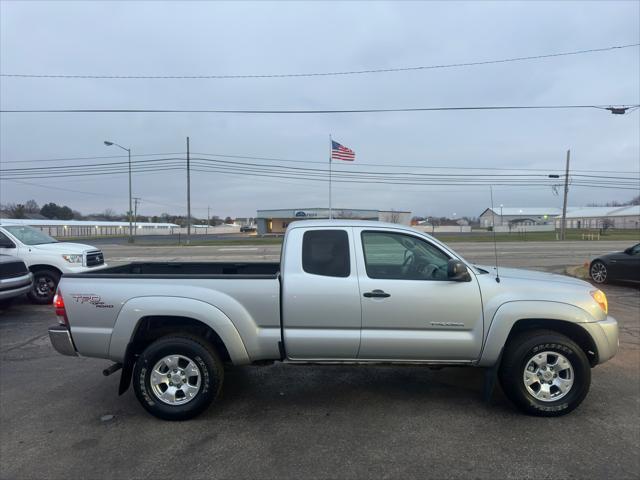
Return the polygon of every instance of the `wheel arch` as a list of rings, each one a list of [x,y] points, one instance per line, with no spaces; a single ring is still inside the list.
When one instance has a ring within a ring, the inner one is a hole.
[[[549,330],[563,335],[575,342],[583,351],[588,359],[591,367],[597,365],[599,360],[597,347],[595,341],[585,329],[574,323],[568,321],[537,318],[519,319],[513,326],[506,340],[505,345],[513,338],[520,333],[531,330],[541,330],[539,329]]]
[[[516,301],[505,303],[498,308],[489,327],[478,364],[480,366],[493,366],[499,361],[500,355],[504,347],[513,335],[527,330],[540,329],[551,330],[566,336],[579,345],[589,360],[592,367],[596,365],[599,361],[597,345],[590,333],[579,324],[584,323],[591,323],[595,320],[585,311],[573,305],[556,302]]]
[[[33,273],[37,271],[46,270],[52,271],[56,273],[60,276],[64,275],[63,274],[63,273],[60,269],[53,265],[47,264],[33,264],[28,267],[29,271]]]
[[[136,355],[142,352],[151,343],[161,338],[172,335],[187,334],[195,336],[209,343],[216,351],[223,362],[230,362],[231,358],[226,346],[217,332],[208,325],[201,321],[190,317],[169,315],[151,315],[140,318],[131,338],[131,354]]]
[[[181,297],[137,297],[126,302],[120,311],[113,327],[109,347],[109,357],[117,361],[124,361],[126,356],[135,354],[138,349],[161,337],[181,332],[199,336],[215,347],[222,359],[235,364],[251,363],[247,351],[238,331],[232,322],[221,310],[205,302]]]

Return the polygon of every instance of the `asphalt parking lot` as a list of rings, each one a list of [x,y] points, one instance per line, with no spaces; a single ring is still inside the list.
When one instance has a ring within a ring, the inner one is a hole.
[[[516,412],[498,389],[490,406],[481,399],[483,376],[481,369],[448,368],[333,366],[309,367],[281,365],[228,368],[221,402],[196,419],[180,423],[163,422],[147,415],[130,391],[121,397],[116,394],[119,374],[105,378],[101,372],[110,362],[94,359],[65,357],[55,353],[49,343],[45,328],[56,322],[51,308],[19,301],[0,315],[0,478],[28,478],[336,478],[638,478],[640,438],[640,290],[632,286],[614,285],[603,287],[609,298],[610,312],[620,322],[621,350],[613,360],[594,369],[590,394],[580,408],[568,416],[554,419],[528,417]],[[566,244],[499,244],[501,264],[562,272],[564,266],[582,263],[587,255],[618,249],[618,245]],[[187,250],[104,246],[107,258],[119,263],[143,256],[152,259],[277,258],[279,248],[221,250],[228,247],[192,247]],[[490,263],[494,246],[454,244],[454,248],[475,262]]]

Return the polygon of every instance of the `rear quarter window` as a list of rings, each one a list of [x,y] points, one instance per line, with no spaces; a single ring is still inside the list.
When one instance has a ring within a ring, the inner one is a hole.
[[[326,276],[337,277],[348,277],[350,274],[350,260],[349,241],[347,232],[343,230],[312,230],[304,233],[302,251],[302,262],[303,270],[307,273]]]

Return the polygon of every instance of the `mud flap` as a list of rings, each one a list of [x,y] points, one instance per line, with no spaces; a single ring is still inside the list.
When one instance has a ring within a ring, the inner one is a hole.
[[[495,364],[491,367],[485,368],[484,376],[483,397],[483,401],[488,405],[490,405],[495,387],[502,358],[503,350],[501,350],[500,354]]]
[[[121,395],[125,393],[128,389],[130,385],[134,366],[135,362],[135,356],[133,353],[134,350],[132,341],[126,347],[124,359],[122,365],[122,370],[119,387],[118,394]]]

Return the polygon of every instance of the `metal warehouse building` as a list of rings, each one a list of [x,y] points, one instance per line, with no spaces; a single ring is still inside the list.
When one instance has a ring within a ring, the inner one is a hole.
[[[256,222],[258,234],[262,235],[267,234],[280,234],[284,233],[289,224],[297,220],[320,219],[329,219],[329,208],[301,208],[294,209],[257,210]],[[339,209],[335,208],[331,210],[333,219],[350,219],[382,221],[401,224],[405,225],[409,225],[411,220],[411,212],[407,211],[398,211],[392,210],[388,211],[356,209]]]
[[[567,228],[585,229],[589,228],[594,229],[598,229],[607,227],[617,229],[640,229],[640,204],[635,206],[615,207],[591,207],[571,209],[567,211],[566,220]],[[561,216],[555,219],[556,227],[560,229],[561,220]]]

